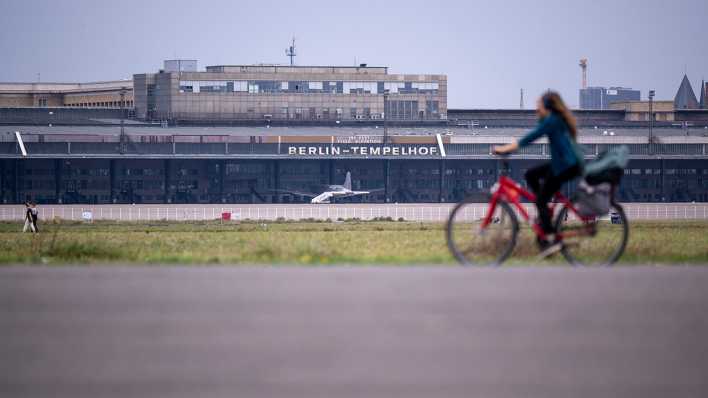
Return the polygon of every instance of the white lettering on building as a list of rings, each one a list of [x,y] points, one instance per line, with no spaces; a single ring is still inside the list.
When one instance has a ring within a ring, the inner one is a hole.
[[[399,146],[393,145],[383,146],[379,145],[365,146],[352,146],[347,149],[336,145],[326,147],[322,146],[289,146],[287,149],[287,155],[294,156],[340,156],[343,152],[345,155],[362,156],[379,156],[388,157],[411,156],[437,156],[439,152],[437,146]]]

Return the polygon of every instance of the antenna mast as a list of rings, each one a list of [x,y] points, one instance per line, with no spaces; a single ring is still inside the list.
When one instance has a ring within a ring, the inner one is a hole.
[[[291,46],[285,50],[285,54],[290,58],[290,66],[294,66],[294,58],[297,54],[296,55],[295,37],[293,37]]]
[[[581,88],[586,90],[587,86],[587,70],[588,60],[585,58],[581,59],[580,58],[579,65],[582,70],[582,83]]]

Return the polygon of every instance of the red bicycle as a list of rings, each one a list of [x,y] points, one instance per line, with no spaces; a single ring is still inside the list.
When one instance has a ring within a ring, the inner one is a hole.
[[[527,208],[521,203],[522,198],[533,203],[536,197],[505,174],[501,176],[491,189],[491,197],[487,209],[478,209],[479,205],[468,198],[457,204],[452,211],[447,224],[446,233],[448,247],[457,260],[464,265],[500,265],[514,252],[519,236],[519,220],[512,206],[527,224],[531,225],[531,231],[540,238],[545,239],[545,234],[538,224],[532,222]],[[611,188],[609,217],[590,215],[582,215],[572,200],[568,199],[562,193],[557,193],[549,206],[555,218],[556,240],[562,243],[560,251],[568,262],[574,265],[610,265],[617,261],[624,251],[628,240],[629,225],[622,207],[614,199],[615,183]],[[533,239],[526,239],[529,243],[533,245]],[[523,246],[519,251],[527,250]]]

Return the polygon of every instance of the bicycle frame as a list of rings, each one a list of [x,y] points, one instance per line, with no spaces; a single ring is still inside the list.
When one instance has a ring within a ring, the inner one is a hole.
[[[526,190],[513,180],[505,175],[502,175],[496,184],[495,183],[491,190],[492,195],[487,213],[482,222],[481,228],[485,228],[491,223],[494,212],[499,201],[504,201],[512,205],[527,223],[531,224],[533,232],[542,239],[546,239],[546,235],[540,226],[535,223],[530,223],[530,217],[528,212],[522,204],[520,199],[525,199],[531,202],[535,202],[536,196],[532,193]],[[570,200],[559,192],[554,195],[554,200],[549,203],[552,218],[558,205],[563,205],[587,226],[591,223],[595,221],[595,217],[589,217],[581,216]],[[572,234],[566,233],[558,238],[568,237]]]

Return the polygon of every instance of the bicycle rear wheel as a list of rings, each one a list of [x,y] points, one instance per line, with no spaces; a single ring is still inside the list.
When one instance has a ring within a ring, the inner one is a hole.
[[[515,246],[519,228],[517,219],[507,202],[499,202],[494,211],[491,223],[482,229],[483,210],[476,207],[480,204],[467,201],[462,201],[456,205],[451,213],[447,224],[446,233],[447,242],[449,249],[456,259],[463,265],[498,265],[508,258]]]
[[[621,256],[625,250],[629,234],[629,225],[622,207],[616,203],[611,203],[609,217],[599,217],[590,222],[582,221],[570,213],[567,207],[563,207],[556,220],[556,229],[562,238],[563,244],[561,252],[569,263],[580,266],[609,266],[615,263]]]

